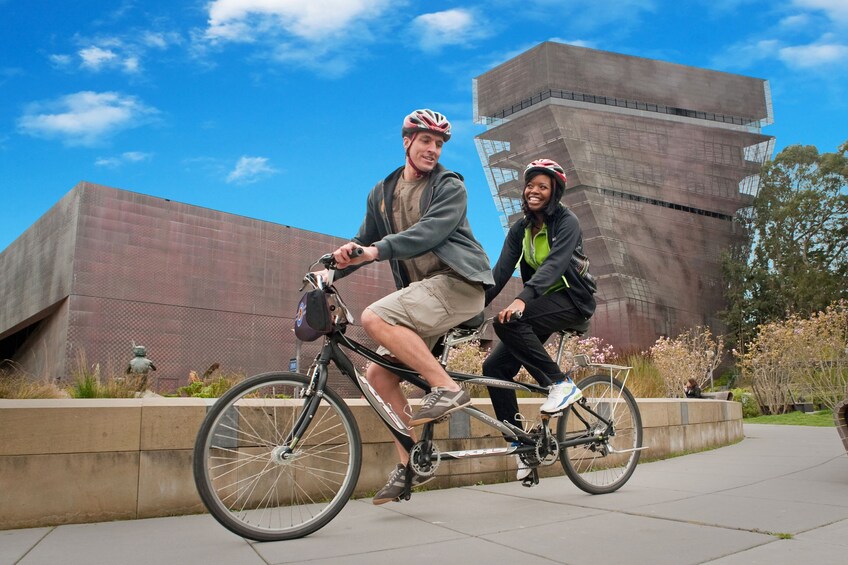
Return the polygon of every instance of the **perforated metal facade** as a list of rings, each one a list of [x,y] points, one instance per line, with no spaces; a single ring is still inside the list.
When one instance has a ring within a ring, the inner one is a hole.
[[[505,229],[519,217],[523,167],[534,158],[549,157],[564,165],[569,181],[564,201],[580,219],[592,271],[599,279],[599,303],[591,331],[621,349],[644,349],[662,335],[674,335],[698,324],[722,331],[716,314],[724,307],[720,274],[720,254],[740,234],[732,220],[736,210],[748,205],[758,188],[761,164],[772,154],[773,138],[759,131],[772,121],[768,83],[763,80],[549,42],[541,44],[475,79],[475,121],[488,125],[488,130],[476,138],[479,154]]]

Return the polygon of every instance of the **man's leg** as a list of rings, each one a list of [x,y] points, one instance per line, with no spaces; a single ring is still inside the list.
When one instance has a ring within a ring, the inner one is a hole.
[[[404,423],[409,427],[408,423],[410,418],[410,413],[407,400],[400,386],[400,379],[395,375],[386,369],[375,363],[371,363],[366,370],[366,378],[383,400],[387,402]],[[400,462],[405,465],[409,462],[409,454],[400,442],[394,439]],[[415,441],[414,435],[412,440]]]
[[[421,337],[410,329],[403,326],[389,324],[371,310],[366,308],[361,317],[362,325],[368,335],[377,342],[385,347],[390,348],[391,354],[403,363],[416,371],[433,387],[442,387],[455,392],[460,389],[459,385],[449,377]]]
[[[481,286],[447,275],[436,275],[414,283],[370,305],[363,313],[361,318],[363,327],[370,336],[400,361],[417,372],[431,386],[431,391],[425,396],[419,409],[408,422],[410,426],[422,425],[440,418],[471,403],[470,395],[451,379],[431,352],[431,344],[426,341],[436,338],[458,324],[478,314],[483,310],[485,294]]]

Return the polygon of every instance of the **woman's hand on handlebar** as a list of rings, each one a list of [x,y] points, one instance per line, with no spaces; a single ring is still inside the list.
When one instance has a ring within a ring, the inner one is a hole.
[[[520,319],[526,306],[523,300],[517,298],[508,306],[499,312],[497,316],[500,323],[506,323],[515,320]]]
[[[378,251],[376,247],[364,247],[354,242],[349,242],[339,248],[332,253],[335,260],[337,269],[343,269],[349,266],[375,261],[378,257]]]

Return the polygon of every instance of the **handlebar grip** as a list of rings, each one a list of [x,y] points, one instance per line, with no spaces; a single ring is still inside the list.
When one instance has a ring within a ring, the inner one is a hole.
[[[361,247],[356,247],[349,253],[350,257],[358,257],[360,256],[364,253],[364,249]]]

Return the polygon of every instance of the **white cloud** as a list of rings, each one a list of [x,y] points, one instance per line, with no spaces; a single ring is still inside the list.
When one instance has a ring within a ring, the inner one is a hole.
[[[131,74],[137,74],[140,70],[140,65],[139,58],[134,56],[125,58],[122,63],[122,67],[125,72]]]
[[[227,177],[226,182],[242,185],[251,184],[280,172],[269,165],[269,160],[264,157],[256,157],[242,156],[238,161],[235,167]]]
[[[207,4],[208,16],[206,28],[193,33],[193,52],[200,57],[208,57],[213,47],[220,48],[230,43],[254,44],[259,54],[275,62],[308,68],[319,74],[332,77],[344,74],[364,52],[366,46],[388,33],[383,28],[394,24],[383,17],[389,9],[398,10],[407,0],[283,0],[214,0]]]
[[[780,41],[772,39],[764,39],[747,43],[740,43],[732,45],[721,54],[713,58],[712,66],[717,68],[726,69],[745,69],[763,61],[773,59],[783,46]]]
[[[120,155],[111,157],[100,157],[95,160],[95,165],[104,167],[115,168],[119,167],[125,164],[136,163],[151,160],[153,155],[149,153],[134,151],[125,152]]]
[[[144,31],[140,36],[138,42],[146,47],[164,50],[173,45],[178,45],[182,43],[182,38],[178,33],[172,32],[164,32]]]
[[[82,91],[61,97],[53,101],[32,103],[26,109],[24,114],[18,120],[18,130],[25,134],[50,139],[59,139],[68,145],[79,145],[88,146],[95,145],[120,131],[140,126],[153,120],[158,113],[156,109],[145,105],[135,97],[113,92],[104,92]]]
[[[810,21],[810,17],[806,14],[798,14],[786,17],[780,20],[780,27],[787,29],[802,29],[809,25]]]
[[[107,70],[119,70],[129,74],[137,74],[141,71],[140,58],[140,49],[134,45],[128,45],[118,38],[106,38],[101,41],[100,45],[94,44],[79,50],[77,54],[81,60],[80,68],[94,72],[99,72]]]
[[[94,46],[79,50],[78,54],[82,61],[81,66],[95,71],[99,71],[105,66],[115,61],[118,57],[116,53],[110,49],[104,49]]]
[[[823,42],[814,44],[785,47],[779,50],[779,58],[790,67],[809,69],[832,65],[843,65],[848,64],[848,45],[830,42]]]
[[[451,9],[445,11],[423,14],[415,18],[412,23],[413,31],[413,36],[417,37],[420,48],[425,51],[435,51],[447,45],[464,45],[472,42],[487,35],[489,27],[481,22],[474,11],[467,9]]]
[[[798,7],[804,9],[818,10],[822,11],[833,21],[842,24],[848,24],[848,3],[844,0],[794,0],[793,4]]]
[[[66,54],[52,54],[48,57],[53,66],[61,68],[70,66],[72,62],[72,58]]]
[[[311,0],[307,2],[300,0],[215,0],[208,4],[208,27],[205,35],[211,39],[245,42],[254,40],[259,36],[276,31],[283,30],[293,36],[307,40],[317,42],[325,40],[327,36],[341,33],[356,21],[378,16],[390,2],[386,0]]]
[[[75,37],[74,41],[79,47],[73,55],[65,54],[51,54],[48,59],[55,67],[67,70],[78,65],[79,69],[96,73],[111,71],[119,71],[129,75],[139,75],[143,69],[142,61],[152,50],[161,51],[182,43],[182,37],[180,33],[144,30],[118,36],[102,36],[94,38]]]

